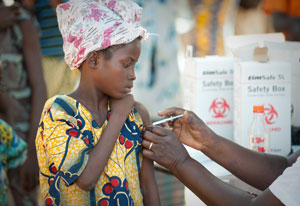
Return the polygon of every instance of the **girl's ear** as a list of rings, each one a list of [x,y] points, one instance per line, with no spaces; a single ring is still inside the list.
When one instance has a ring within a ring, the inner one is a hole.
[[[101,60],[101,55],[100,55],[95,51],[91,53],[90,53],[89,57],[87,59],[88,65],[93,68],[96,68],[100,62]]]

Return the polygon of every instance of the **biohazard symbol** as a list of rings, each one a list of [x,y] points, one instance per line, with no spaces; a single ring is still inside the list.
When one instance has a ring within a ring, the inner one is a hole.
[[[223,118],[227,116],[230,109],[230,106],[229,106],[224,98],[215,98],[212,103],[210,107],[209,108],[209,112],[211,113],[212,117],[217,118]]]
[[[267,107],[266,105],[264,110],[265,112],[265,119],[266,123],[270,125],[270,124],[274,124],[277,118],[278,118],[278,114],[274,107],[270,104],[269,103]]]

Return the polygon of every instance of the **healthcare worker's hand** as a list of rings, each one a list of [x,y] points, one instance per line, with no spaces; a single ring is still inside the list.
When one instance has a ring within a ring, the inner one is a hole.
[[[175,116],[183,113],[184,115],[183,117],[167,123],[172,129],[173,127],[173,131],[180,141],[185,144],[198,150],[202,150],[205,147],[213,144],[214,137],[216,137],[216,134],[198,117],[195,113],[190,111],[186,111],[180,108],[173,107],[164,110],[158,113],[159,116]]]
[[[151,126],[147,126],[143,134],[143,139],[142,144],[144,148],[143,151],[143,155],[147,158],[157,162],[159,164],[172,171],[178,166],[184,162],[189,156],[184,146],[180,143],[178,139],[174,133],[168,129],[159,126],[155,127]]]

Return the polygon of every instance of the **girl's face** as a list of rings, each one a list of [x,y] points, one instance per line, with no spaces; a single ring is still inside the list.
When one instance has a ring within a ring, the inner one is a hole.
[[[112,52],[111,58],[105,59],[103,55],[99,55],[101,59],[97,67],[92,74],[94,79],[95,84],[100,91],[111,97],[116,98],[121,98],[127,94],[130,93],[133,86],[133,82],[136,78],[135,74],[134,67],[140,55],[141,49],[141,43],[139,39],[137,39],[132,42],[127,44],[120,48],[119,48]]]

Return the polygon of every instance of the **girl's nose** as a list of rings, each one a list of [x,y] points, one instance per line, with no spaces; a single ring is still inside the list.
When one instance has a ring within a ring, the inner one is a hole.
[[[136,79],[136,77],[134,69],[131,69],[130,73],[128,75],[129,80],[133,80],[132,81]]]

